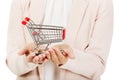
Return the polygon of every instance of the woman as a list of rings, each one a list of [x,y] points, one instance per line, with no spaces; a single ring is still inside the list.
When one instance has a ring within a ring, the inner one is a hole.
[[[7,64],[11,71],[17,75],[17,80],[100,80],[100,76],[104,71],[109,51],[112,36],[113,24],[113,13],[112,0],[13,0],[12,8],[11,11],[9,28],[8,37],[8,47]],[[36,56],[34,51],[33,50],[35,46],[26,28],[22,28],[22,26],[20,22],[27,16],[29,16],[36,23],[46,24],[53,25],[64,26],[66,29],[66,37],[65,41],[59,44],[55,44],[53,45],[43,54]]]

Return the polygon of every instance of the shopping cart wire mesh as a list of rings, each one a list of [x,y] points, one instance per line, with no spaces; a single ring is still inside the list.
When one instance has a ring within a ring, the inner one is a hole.
[[[65,39],[66,33],[66,31],[64,27],[60,26],[46,25],[39,24],[35,24],[34,21],[33,21],[28,17],[24,18],[24,20],[22,21],[22,25],[26,26],[26,27],[30,34],[35,44],[36,44],[36,48],[34,49],[37,49],[40,45],[47,44],[46,49],[45,47],[45,51],[51,43],[54,43],[61,42]]]

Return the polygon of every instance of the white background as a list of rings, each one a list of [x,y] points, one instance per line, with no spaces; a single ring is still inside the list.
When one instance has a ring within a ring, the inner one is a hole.
[[[101,80],[120,80],[120,76],[119,78],[120,74],[120,46],[119,48],[120,44],[120,0],[114,0],[114,16],[115,14],[114,19],[114,34],[111,48],[110,53],[108,60],[108,61],[105,72],[103,75]],[[7,68],[5,63],[6,51],[6,46],[7,34],[7,30],[8,24],[9,14],[11,3],[12,0],[0,0],[0,80],[15,80],[16,76]]]

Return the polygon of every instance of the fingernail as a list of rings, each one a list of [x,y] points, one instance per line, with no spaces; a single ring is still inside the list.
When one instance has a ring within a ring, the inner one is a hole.
[[[45,57],[45,54],[42,54],[43,58]]]
[[[35,59],[34,58],[32,62],[35,63]]]
[[[51,51],[53,51],[52,47],[50,50]]]
[[[42,58],[42,56],[40,55],[37,57]]]
[[[49,55],[49,52],[46,52],[46,55]]]
[[[49,54],[52,54],[50,53],[52,52],[48,51]]]
[[[47,62],[49,60],[45,59],[44,62]]]
[[[56,51],[56,48],[52,48],[53,51]]]
[[[67,54],[65,52],[61,53],[65,56],[67,56]]]

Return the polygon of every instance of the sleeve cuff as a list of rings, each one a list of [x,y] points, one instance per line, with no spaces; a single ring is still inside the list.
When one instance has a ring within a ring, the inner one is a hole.
[[[17,75],[21,75],[33,70],[39,65],[37,64],[35,64],[27,62],[26,58],[23,54],[23,56],[18,55],[18,51],[20,50],[16,50],[15,52],[8,55],[7,58],[8,66],[12,72],[16,74]]]
[[[90,53],[87,53],[77,50],[74,49],[74,51],[75,59],[68,59],[68,60],[64,65],[60,66],[60,68],[68,70],[73,72],[74,73],[81,74],[85,76],[91,78],[89,77],[93,76],[93,73],[94,75],[97,71],[98,74],[101,74],[102,69],[103,71],[104,66],[102,65],[100,60],[97,56]]]

